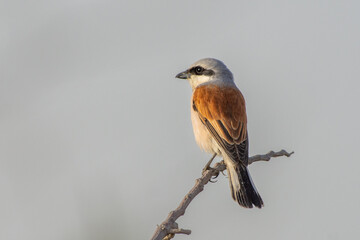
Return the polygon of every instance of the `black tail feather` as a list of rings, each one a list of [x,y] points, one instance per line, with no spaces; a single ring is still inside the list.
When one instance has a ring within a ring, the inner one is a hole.
[[[229,166],[235,168],[232,172],[229,168],[229,177],[231,190],[233,199],[239,203],[242,206],[246,208],[252,208],[253,205],[259,208],[263,207],[263,202],[252,181],[248,171],[246,167],[240,164],[237,166]],[[240,184],[240,187],[235,186]],[[237,180],[233,178],[238,178],[238,182]]]

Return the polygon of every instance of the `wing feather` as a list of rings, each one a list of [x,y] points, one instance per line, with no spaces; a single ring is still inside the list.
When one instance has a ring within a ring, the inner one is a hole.
[[[247,126],[247,121],[245,103],[244,98],[239,90],[235,87],[222,87],[214,85],[203,85],[196,88],[193,95],[193,104],[194,110],[198,112],[201,121],[207,128],[216,141],[226,152],[235,163],[241,162],[246,166],[248,163],[248,149]]]

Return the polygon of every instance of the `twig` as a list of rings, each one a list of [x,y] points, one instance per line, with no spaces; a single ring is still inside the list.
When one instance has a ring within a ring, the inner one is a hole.
[[[169,234],[168,234],[162,239],[164,240],[168,240],[172,239],[175,235],[176,234],[185,234],[189,235],[191,234],[191,230],[184,229],[178,228],[178,224],[175,222],[172,229],[170,229]]]
[[[263,161],[268,161],[272,158],[274,157],[278,157],[283,156],[290,157],[294,152],[289,153],[287,152],[288,151],[282,150],[278,152],[271,151],[266,154],[262,155],[255,155],[249,158],[249,164],[254,163],[252,162]]]
[[[185,214],[185,210],[194,198],[203,190],[205,185],[210,181],[213,176],[217,176],[220,171],[225,171],[226,167],[223,161],[217,163],[210,169],[204,172],[201,178],[197,179],[195,184],[192,189],[188,192],[179,205],[174,211],[171,211],[165,221],[159,226],[157,228],[151,240],[167,240],[173,238],[175,234],[181,233],[184,234],[191,234],[191,230],[179,229],[176,221],[179,217]],[[249,158],[249,164],[259,161],[268,161],[274,157],[287,156],[287,157],[291,156],[294,152],[289,153],[284,150],[277,152],[271,151],[266,154],[262,155],[256,155]]]

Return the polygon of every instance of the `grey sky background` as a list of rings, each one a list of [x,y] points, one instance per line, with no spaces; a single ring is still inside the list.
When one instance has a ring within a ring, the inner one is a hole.
[[[246,98],[251,155],[283,148],[296,151],[294,157],[275,159],[269,163],[257,163],[250,166],[252,177],[265,203],[265,208],[248,210],[240,207],[231,199],[227,178],[220,175],[216,184],[211,184],[195,199],[179,222],[181,227],[193,229],[192,236],[177,236],[176,239],[357,239],[360,234],[360,180],[359,173],[360,111],[360,1],[174,1],[103,1],[65,0],[59,1],[0,1],[0,239],[13,240],[25,239],[82,240],[149,239],[156,227],[179,202],[201,174],[201,169],[210,157],[196,146],[190,122],[190,85],[185,81],[173,77],[199,58],[214,57],[222,60],[234,74],[236,82]]]

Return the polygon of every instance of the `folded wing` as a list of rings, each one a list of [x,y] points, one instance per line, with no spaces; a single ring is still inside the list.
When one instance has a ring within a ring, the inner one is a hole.
[[[195,111],[197,111],[202,122],[207,128],[212,135],[228,155],[234,163],[241,163],[247,166],[248,164],[248,148],[247,125],[247,120],[245,102],[244,98],[239,90],[235,86],[227,87],[212,85],[203,85],[196,88],[193,95],[193,107]]]

